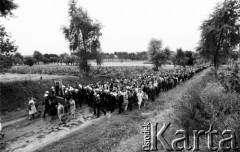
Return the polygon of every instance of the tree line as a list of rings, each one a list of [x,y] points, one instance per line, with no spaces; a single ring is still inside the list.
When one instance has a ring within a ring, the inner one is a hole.
[[[131,60],[135,61],[140,60],[146,60],[148,59],[148,55],[146,51],[142,51],[140,52],[130,52],[132,53],[126,52],[120,52],[108,53],[104,53],[103,51],[102,56],[102,58],[108,60],[120,59],[121,61],[126,60]]]
[[[40,62],[44,64],[56,63],[60,65],[64,64],[63,63],[67,65],[77,65],[79,59],[77,55],[74,53],[70,54],[64,53],[59,55],[55,54],[43,54],[39,51],[34,51],[33,55],[30,57],[31,56],[26,57],[22,56],[19,52],[15,52],[15,53],[12,57],[12,61],[14,65],[28,65],[39,64]],[[102,60],[108,60],[108,61],[116,59],[120,59],[120,61],[127,60],[134,60],[132,61],[141,60],[146,60],[148,59],[148,55],[147,52],[143,51],[143,52],[130,53],[126,52],[121,52],[107,53],[101,52],[100,56]],[[89,57],[87,58],[94,60],[94,55],[92,54],[88,54]],[[101,61],[100,65],[103,62]]]
[[[25,57],[18,52],[15,53],[12,57],[12,61],[14,65],[27,65],[32,66],[34,64],[40,64],[41,61],[44,64],[56,63],[62,65],[63,63],[67,65],[75,65],[77,63],[78,59],[79,58],[75,55],[70,55],[66,53],[60,54],[61,55],[53,54],[42,54],[42,53],[38,51],[34,51],[34,54],[31,56],[27,56]]]

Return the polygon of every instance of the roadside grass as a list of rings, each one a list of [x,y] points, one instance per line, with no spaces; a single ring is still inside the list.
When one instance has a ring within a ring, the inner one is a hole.
[[[223,130],[227,129],[232,131],[232,133],[236,133],[236,141],[240,141],[240,124],[238,123],[240,119],[240,95],[235,92],[230,92],[226,91],[222,85],[216,77],[214,77],[214,71],[209,71],[198,83],[189,89],[186,93],[178,102],[178,106],[175,107],[175,120],[176,124],[189,132],[191,137],[193,130],[202,130],[206,131],[209,130],[210,125],[213,125],[213,129],[218,130],[219,134],[223,133]],[[201,141],[200,144],[200,149],[206,151],[212,151],[207,148],[207,135],[200,137]],[[217,135],[213,141],[215,146],[219,148],[219,142],[223,137],[220,135]],[[223,70],[229,71],[229,69],[225,67]],[[226,145],[230,146],[228,142]],[[239,147],[240,143],[237,143]]]

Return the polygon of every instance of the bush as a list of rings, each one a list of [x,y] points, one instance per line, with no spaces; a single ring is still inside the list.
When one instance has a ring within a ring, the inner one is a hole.
[[[236,91],[232,92],[231,90],[227,91],[224,86],[222,86],[220,82],[216,81],[211,81],[213,76],[210,72],[203,77],[197,84],[187,91],[186,95],[183,96],[179,101],[179,103],[176,108],[177,113],[176,117],[176,121],[178,125],[191,132],[196,129],[198,130],[201,129],[208,130],[210,124],[213,124],[216,130],[222,131],[227,128],[235,132],[239,137],[240,133],[240,124],[238,123],[240,118],[240,96]]]
[[[5,55],[0,55],[0,73],[3,73],[8,71],[12,66],[12,59],[9,57],[3,56]]]
[[[35,62],[33,58],[31,57],[27,57],[24,62],[25,65],[29,65],[30,66],[34,65],[34,61]]]
[[[221,84],[225,87],[226,91],[228,91],[240,93],[240,76],[238,64],[235,64],[234,68],[229,72],[228,73],[226,72],[220,72],[219,74],[220,76],[220,80]]]
[[[205,129],[209,127],[208,124],[210,120],[210,116],[209,115],[206,111],[206,106],[202,100],[201,95],[201,87],[199,86],[195,86],[190,89],[187,92],[179,101],[179,104],[177,105],[176,110],[178,114],[176,120],[177,124],[183,127],[190,132],[191,132],[196,129]]]

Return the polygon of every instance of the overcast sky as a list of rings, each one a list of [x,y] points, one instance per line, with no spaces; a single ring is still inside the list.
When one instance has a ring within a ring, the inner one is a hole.
[[[79,0],[77,4],[87,10],[91,18],[100,21],[103,26],[101,41],[102,52],[128,51],[127,52],[147,51],[148,43],[152,37],[163,40],[164,47],[168,46],[173,51],[180,47],[184,50],[193,50],[197,45],[200,38],[200,32],[199,27],[204,19],[205,20],[213,10],[217,3],[223,0]],[[69,53],[68,44],[61,31],[61,27],[68,24],[68,0],[13,0],[19,5],[18,9],[14,11],[15,17],[8,20],[1,18],[1,22],[6,28],[7,32],[11,33],[13,39],[19,47],[17,51],[24,55],[32,55],[35,49],[43,53],[53,53],[60,54],[64,52]]]

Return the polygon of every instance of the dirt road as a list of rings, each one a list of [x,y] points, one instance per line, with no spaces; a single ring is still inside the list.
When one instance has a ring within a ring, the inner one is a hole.
[[[1,144],[1,150],[8,152],[24,152],[37,150],[38,148],[48,144],[61,138],[81,128],[85,127],[90,124],[101,119],[101,117],[97,119],[93,115],[93,111],[86,106],[82,108],[79,108],[76,112],[76,117],[71,119],[71,115],[66,125],[59,125],[59,121],[57,118],[53,120],[50,116],[43,119],[43,118],[39,117],[34,119],[30,121],[27,117],[21,118],[3,123],[3,129],[5,134],[6,134],[4,138],[0,140]]]

